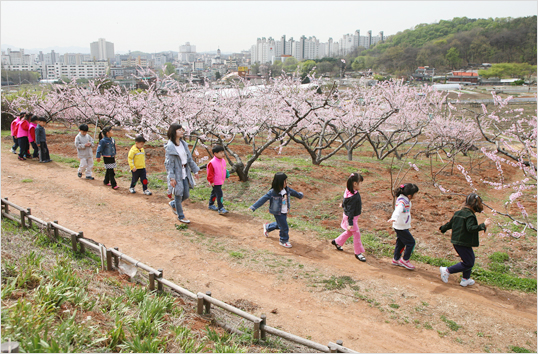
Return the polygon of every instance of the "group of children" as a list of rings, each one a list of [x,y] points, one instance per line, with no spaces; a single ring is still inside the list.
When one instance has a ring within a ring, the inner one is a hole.
[[[45,127],[47,123],[47,119],[44,117],[40,117],[28,112],[21,112],[21,114],[14,119],[10,126],[11,134],[14,144],[11,149],[12,153],[17,154],[16,150],[19,149],[18,159],[22,161],[34,158],[39,158],[39,163],[45,163],[52,162],[46,142],[46,138]],[[30,152],[30,147],[33,147],[33,153]]]
[[[449,222],[439,228],[442,233],[452,229],[451,243],[462,261],[450,267],[440,267],[441,280],[447,284],[450,274],[462,272],[461,287],[475,284],[470,275],[476,259],[472,248],[479,246],[479,231],[484,231],[491,223],[489,218],[479,225],[475,214],[483,211],[482,200],[476,193],[469,194],[462,209],[456,212]],[[403,267],[414,271],[415,267],[410,261],[416,242],[409,230],[411,226],[411,202],[419,190],[417,184],[405,183],[396,188],[392,194],[396,197],[394,213],[387,222],[391,222],[396,234],[396,243],[392,265]],[[303,193],[295,191],[287,185],[287,174],[281,172],[274,174],[271,189],[248,208],[253,212],[269,200],[269,212],[274,216],[275,222],[263,224],[263,235],[268,238],[270,231],[279,230],[279,244],[284,247],[291,248],[287,215],[291,207],[290,197],[303,198]],[[362,202],[359,190],[364,178],[358,173],[353,173],[348,177],[341,205],[343,212],[341,226],[344,232],[330,242],[339,251],[343,251],[342,247],[349,237],[353,236],[354,255],[361,262],[366,262],[358,220],[362,212]],[[20,148],[19,161],[39,156],[40,162],[50,162],[44,127],[47,121],[44,117],[36,117],[32,114],[24,112],[11,123],[11,133],[14,143],[11,152],[16,153],[15,149]],[[208,208],[222,214],[228,213],[224,207],[222,186],[229,173],[226,167],[224,148],[217,144],[212,150],[214,156],[207,166],[207,180],[212,187]],[[119,188],[114,176],[116,146],[111,127],[106,127],[100,133],[96,156],[98,162],[103,158],[106,170],[103,183],[115,190]],[[150,195],[146,173],[144,145],[146,141],[143,136],[137,136],[127,158],[132,174],[130,193],[136,193],[135,188],[136,184],[140,179],[144,194]],[[78,171],[78,178],[85,172],[86,179],[92,180],[93,152],[94,141],[88,133],[88,125],[81,124],[75,142],[80,163]],[[29,147],[31,143],[34,148],[34,155],[30,154]],[[169,196],[174,193],[169,191]]]
[[[116,146],[112,129],[110,126],[103,128],[99,134],[99,143],[96,152],[96,159],[99,163],[102,156],[106,171],[103,183],[115,190],[119,189],[115,177],[114,169],[117,167],[115,159],[116,153]],[[152,195],[152,192],[148,190],[148,181],[146,175],[144,146],[146,141],[144,137],[139,135],[135,139],[135,143],[131,148],[128,154],[127,158],[132,175],[131,184],[129,190],[130,193],[136,193],[135,189],[136,183],[140,180],[144,195]],[[88,133],[89,127],[85,124],[79,125],[79,133],[75,138],[75,145],[80,163],[78,170],[78,176],[80,179],[85,171],[85,178],[89,180],[93,180],[92,172],[93,164],[93,152],[94,140]]]
[[[462,261],[450,267],[440,267],[441,278],[443,282],[447,283],[450,274],[462,272],[463,277],[459,284],[463,287],[473,285],[474,281],[470,276],[475,260],[473,248],[479,246],[479,231],[485,231],[491,223],[490,218],[486,219],[484,223],[478,224],[475,214],[483,211],[482,199],[476,194],[471,192],[467,197],[463,208],[455,213],[449,222],[439,228],[442,233],[452,229],[451,243]],[[411,202],[419,190],[417,185],[409,183],[399,185],[392,194],[397,197],[393,214],[387,222],[391,222],[396,234],[396,243],[392,265],[404,267],[409,270],[414,270],[415,266],[409,262],[416,242],[409,230],[411,226]],[[343,251],[342,247],[349,237],[353,236],[354,257],[363,262],[367,261],[364,255],[365,250],[362,244],[358,220],[362,212],[362,202],[359,190],[363,177],[358,173],[352,173],[347,180],[342,202],[343,214],[341,225],[344,232],[330,242],[339,251]],[[289,228],[287,222],[287,214],[290,208],[290,195],[302,199],[304,194],[287,187],[287,176],[283,173],[276,173],[273,180],[272,189],[249,208],[253,212],[269,200],[269,212],[275,217],[275,222],[263,224],[263,234],[268,238],[268,233],[276,229],[280,229],[280,245],[287,248],[293,247],[289,241]]]

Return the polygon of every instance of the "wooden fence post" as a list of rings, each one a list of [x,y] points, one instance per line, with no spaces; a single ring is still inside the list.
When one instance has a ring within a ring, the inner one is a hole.
[[[27,227],[25,222],[25,218],[26,212],[22,210],[20,211],[21,227],[25,228]]]
[[[197,313],[198,315],[202,315],[203,314],[204,300],[203,294],[197,294]]]
[[[9,208],[8,204],[5,204],[4,206],[4,210],[6,214],[9,214]],[[8,201],[8,198],[7,197],[3,199],[7,200],[5,201]]]
[[[163,290],[163,284],[160,282],[158,282],[157,287],[158,291],[162,292]],[[158,270],[160,273],[161,274],[157,277],[162,278],[163,276],[163,269],[159,269]]]
[[[149,278],[148,287],[150,291],[154,291],[155,289],[155,273],[151,272],[150,274],[149,272]]]
[[[85,244],[81,242],[79,242],[80,247],[80,251],[81,253],[85,253]],[[77,243],[79,238],[84,238],[83,233],[84,232],[79,232],[77,236]]]
[[[114,265],[117,270],[119,267],[119,261],[118,256],[114,254],[113,256],[114,258]],[[119,250],[118,247],[114,247],[114,250],[118,251]]]
[[[28,224],[29,226],[27,227],[32,228],[33,224],[32,225],[32,220],[28,218]],[[27,208],[26,215],[31,215],[31,209],[29,208]]]
[[[210,314],[211,310],[211,303],[207,301],[205,301],[205,314]],[[211,291],[207,291],[206,294],[207,296],[211,297]]]
[[[112,271],[112,252],[108,249],[106,250],[107,266],[107,271]]]
[[[73,234],[71,234],[71,242],[72,248],[74,253],[78,252],[77,241],[77,235]]]
[[[54,230],[54,236],[57,241],[59,240],[59,232],[58,228],[54,227],[53,226]],[[54,220],[53,222],[57,224],[58,224],[58,220]]]
[[[10,342],[12,341],[8,342],[5,342],[1,344],[1,353],[19,353],[19,342],[13,341],[15,342]]]
[[[258,340],[260,339],[260,325],[261,321],[260,319],[256,319],[254,322],[253,335],[253,339],[257,341]]]
[[[266,340],[266,332],[264,328],[264,327],[266,324],[266,317],[268,317],[264,314],[263,314],[259,317],[261,317],[260,330],[260,336],[261,340]]]

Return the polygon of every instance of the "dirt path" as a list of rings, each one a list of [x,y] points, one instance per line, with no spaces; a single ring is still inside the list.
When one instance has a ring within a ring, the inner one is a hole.
[[[177,231],[174,226],[177,221],[164,195],[145,196],[140,193],[130,195],[125,184],[117,192],[103,185],[101,180],[87,181],[76,177],[76,170],[56,163],[41,164],[36,161],[19,161],[3,148],[2,153],[2,196],[21,206],[30,207],[33,214],[47,221],[55,220],[73,230],[84,231],[84,235],[109,247],[118,247],[123,252],[156,268],[163,268],[165,277],[195,292],[211,290],[213,296],[229,303],[246,299],[258,307],[251,313],[268,315],[268,324],[324,344],[341,338],[346,346],[362,352],[507,352],[512,345],[536,350],[536,295],[504,291],[477,284],[469,289],[458,286],[459,276],[452,276],[448,285],[440,281],[437,268],[419,263],[415,272],[391,266],[390,259],[376,259],[370,255],[366,264],[356,261],[349,245],[344,252],[338,252],[326,241],[317,240],[307,233],[291,230],[292,249],[285,249],[278,245],[277,231],[268,238],[261,236],[261,220],[254,214],[219,216],[199,203],[186,203],[185,213],[192,222],[189,235]],[[348,276],[357,281],[357,291],[329,291],[314,287],[301,268],[322,276]],[[211,242],[252,255],[251,260],[236,261],[224,253],[209,250]],[[297,272],[283,267],[273,269],[263,266],[265,257],[297,265]],[[456,331],[450,330],[442,316],[463,326]],[[257,259],[261,260],[259,271],[254,265]]]

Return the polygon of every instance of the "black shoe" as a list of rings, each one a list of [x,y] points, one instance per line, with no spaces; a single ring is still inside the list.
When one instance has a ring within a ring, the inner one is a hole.
[[[87,176],[86,179],[89,180],[94,180],[94,177],[90,176]]]
[[[79,173],[77,174],[80,179],[82,177],[82,173],[81,172],[77,172]]]
[[[342,251],[343,251],[343,248],[336,243],[334,239],[333,241],[332,239],[331,244],[335,246],[337,250]]]
[[[366,262],[366,257],[365,259],[364,255],[360,254],[357,255],[356,253],[355,256],[359,261]]]

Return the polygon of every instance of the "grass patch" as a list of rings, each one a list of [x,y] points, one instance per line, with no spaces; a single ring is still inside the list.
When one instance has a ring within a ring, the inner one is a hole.
[[[450,330],[455,331],[456,331],[460,328],[462,328],[462,326],[457,324],[455,321],[447,319],[446,316],[442,315],[441,316],[441,320],[446,323]]]
[[[535,353],[535,351],[531,351],[525,348],[517,346],[509,346],[510,351],[514,353]]]
[[[30,183],[34,181],[31,179],[27,179],[29,178],[25,179],[21,179],[23,180],[20,182],[26,183]]]
[[[356,283],[357,282],[350,277],[348,276],[342,276],[338,277],[332,276],[328,279],[325,279],[318,282],[319,283],[325,284],[324,287],[327,290],[337,290],[345,288],[347,285],[351,285]]]

